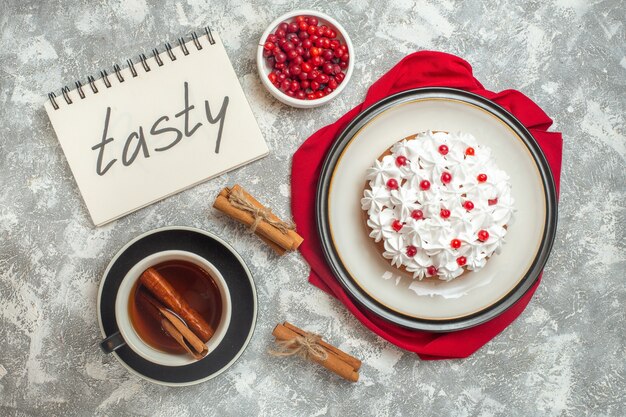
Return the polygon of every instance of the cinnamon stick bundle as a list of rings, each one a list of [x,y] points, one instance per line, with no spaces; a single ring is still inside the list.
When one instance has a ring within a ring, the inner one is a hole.
[[[285,321],[283,324],[278,324],[274,329],[272,333],[276,340],[279,350],[270,352],[277,356],[289,356],[297,354],[321,365],[345,379],[351,382],[356,382],[359,378],[359,370],[361,366],[361,361],[322,340],[320,336],[305,331]]]
[[[295,232],[293,224],[289,223],[283,221],[248,193],[240,185],[235,185],[231,188],[225,188],[220,192],[213,205],[214,208],[224,213],[231,218],[249,227],[255,233],[277,253],[281,255],[288,251],[295,251],[303,241],[303,238]]]
[[[205,343],[214,335],[214,330],[195,309],[192,308],[187,302],[171,285],[156,269],[150,267],[141,274],[140,281],[145,287],[154,297],[181,317],[187,324],[191,330],[201,341]]]

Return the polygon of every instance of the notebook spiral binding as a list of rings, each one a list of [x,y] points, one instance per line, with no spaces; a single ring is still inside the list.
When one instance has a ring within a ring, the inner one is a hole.
[[[159,67],[163,66],[166,62],[161,57],[161,52],[156,48],[151,50],[151,55]],[[68,105],[74,103],[69,94],[71,90],[65,85],[61,90],[62,97]],[[185,38],[180,36],[177,41],[184,56],[190,55],[189,47],[187,49]],[[105,70],[100,70],[100,78],[103,82],[106,88],[110,88],[112,85],[110,81],[108,72]],[[114,64],[113,69],[115,76],[120,83],[124,83],[125,79],[121,72],[122,68],[118,64]],[[167,57],[172,61],[176,61],[177,58],[173,51],[170,43],[165,43],[164,46]],[[133,78],[139,75],[135,64],[131,59],[127,59],[126,64]],[[59,110],[59,105],[55,92],[49,92],[48,97],[54,110]],[[139,55],[139,60],[144,71],[149,73],[151,70],[144,53]],[[99,91],[95,83],[96,79],[91,75],[87,77],[87,82],[93,93],[97,94]],[[196,32],[192,32],[190,36],[196,49],[201,50],[203,49],[202,45]],[[84,85],[79,81],[75,81],[75,86],[81,100],[85,98]],[[211,30],[208,26],[204,28],[204,34],[212,46],[215,42]]]

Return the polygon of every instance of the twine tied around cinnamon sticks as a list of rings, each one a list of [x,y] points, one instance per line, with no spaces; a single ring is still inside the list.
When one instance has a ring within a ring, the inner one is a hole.
[[[298,355],[318,364],[351,382],[356,382],[359,378],[359,370],[361,366],[361,361],[324,341],[321,336],[306,331],[299,328],[288,322],[276,325],[272,333],[276,339],[277,350],[270,350],[270,354],[277,356],[291,356]]]
[[[303,241],[303,239],[295,230],[293,223],[283,221],[270,210],[248,193],[239,185],[235,185],[231,188],[224,188],[217,197],[213,205],[214,208],[222,212],[231,218],[247,226],[277,253],[281,255],[288,251],[296,251]]]
[[[246,211],[252,214],[254,221],[249,227],[251,232],[255,232],[260,222],[264,221],[278,229],[282,234],[287,234],[289,230],[295,230],[295,225],[291,222],[288,223],[270,216],[272,213],[270,209],[263,207],[258,207],[251,203],[246,197],[241,187],[236,189],[232,189],[228,197],[228,199],[232,206],[238,209]]]
[[[315,357],[321,360],[327,360],[328,354],[324,348],[319,343],[321,340],[321,336],[311,333],[305,332],[304,336],[298,335],[291,339],[285,340],[276,340],[276,350],[270,350],[270,354],[277,356],[288,356],[297,355],[302,357],[305,359],[310,359],[311,357]]]

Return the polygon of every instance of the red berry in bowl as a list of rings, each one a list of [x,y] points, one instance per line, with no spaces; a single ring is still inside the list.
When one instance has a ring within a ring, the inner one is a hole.
[[[329,79],[328,75],[321,73],[323,74],[318,75],[317,79],[315,80],[321,84],[325,84],[328,83]]]
[[[289,67],[290,73],[292,75],[296,75],[296,76],[303,72],[300,66],[301,65],[294,64]]]

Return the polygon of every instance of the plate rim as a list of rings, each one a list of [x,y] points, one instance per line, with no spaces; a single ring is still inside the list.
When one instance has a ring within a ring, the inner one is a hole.
[[[543,151],[531,133],[515,116],[498,104],[482,96],[463,90],[447,87],[424,87],[399,92],[377,101],[359,114],[338,134],[326,155],[322,164],[316,192],[315,214],[317,229],[325,259],[338,281],[350,297],[367,310],[388,321],[406,328],[438,332],[446,332],[460,330],[476,326],[496,317],[517,303],[536,282],[548,259],[555,239],[558,216],[556,188],[551,168]],[[474,313],[451,319],[428,319],[413,317],[390,309],[369,296],[354,280],[341,261],[331,237],[328,215],[329,189],[335,167],[340,156],[357,132],[369,121],[395,106],[417,99],[443,99],[455,100],[474,105],[488,112],[503,122],[519,136],[529,152],[539,172],[546,204],[546,214],[543,235],[537,252],[526,273],[512,289],[493,304]]]
[[[258,296],[256,286],[252,277],[251,271],[241,256],[231,245],[221,238],[213,233],[195,227],[185,226],[164,226],[144,232],[129,241],[116,252],[109,262],[101,278],[98,290],[96,307],[97,311],[98,325],[103,338],[107,337],[102,320],[101,308],[102,293],[106,279],[112,267],[121,255],[133,244],[146,237],[160,232],[174,230],[180,230],[193,232],[201,234],[213,239],[222,245],[234,255],[241,264],[251,285],[254,304],[253,305],[253,317],[249,332],[241,348],[227,364],[217,371],[211,374],[206,377],[185,382],[171,382],[155,379],[147,376],[139,372],[128,364],[115,352],[111,353],[122,366],[130,373],[152,383],[159,385],[172,387],[193,386],[208,381],[220,375],[232,366],[241,356],[248,346],[255,332],[258,318]]]

